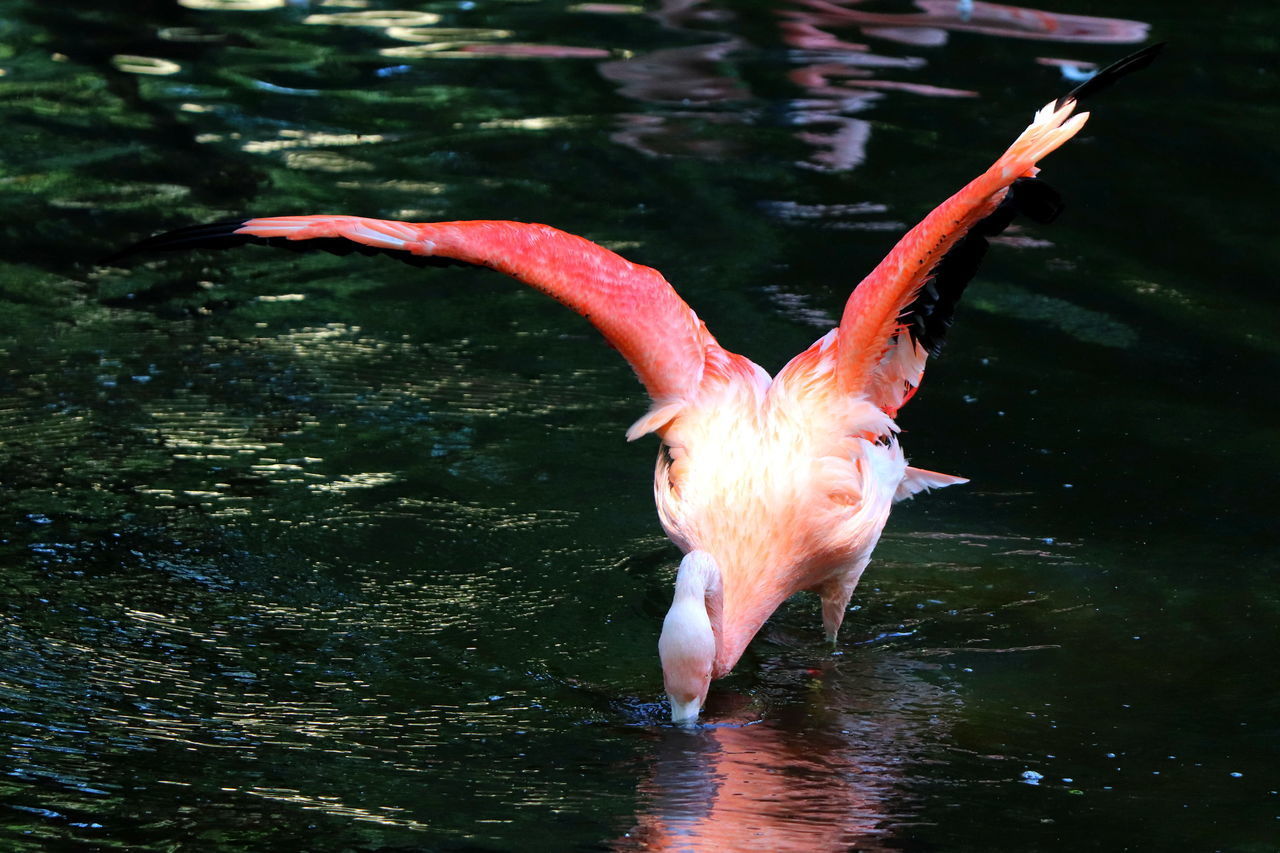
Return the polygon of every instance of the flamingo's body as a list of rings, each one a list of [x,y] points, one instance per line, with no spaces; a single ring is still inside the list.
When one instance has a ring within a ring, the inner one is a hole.
[[[541,289],[588,318],[631,364],[653,400],[652,409],[627,431],[629,440],[654,431],[662,440],[655,478],[655,499],[664,530],[686,555],[677,574],[675,597],[658,644],[675,721],[695,720],[711,680],[729,673],[763,623],[786,598],[805,589],[820,595],[826,634],[834,640],[849,600],[896,499],[965,480],[906,466],[893,418],[920,384],[927,355],[937,352],[953,307],[993,234],[999,233],[1017,212],[1045,222],[1057,213],[1056,195],[1034,180],[1037,161],[1077,133],[1089,114],[1072,115],[1080,96],[1150,61],[1155,49],[1147,48],[1044,110],[995,164],[914,227],[849,297],[840,325],[793,359],[774,377],[747,358],[724,350],[661,275],[576,236],[542,225],[492,221],[417,224],[344,216],[288,216],[193,227],[152,238],[133,248],[156,249],[307,240],[332,251],[388,252],[412,261],[450,260],[490,267]]]

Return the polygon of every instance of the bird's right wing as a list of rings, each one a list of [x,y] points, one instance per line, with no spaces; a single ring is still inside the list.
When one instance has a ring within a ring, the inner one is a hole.
[[[695,313],[655,269],[631,263],[615,253],[585,239],[547,226],[506,221],[466,221],[435,223],[412,223],[339,215],[312,215],[258,218],[189,227],[148,238],[108,260],[143,251],[229,247],[254,242],[294,249],[319,249],[336,253],[383,253],[414,264],[458,263],[486,267],[505,274],[549,295],[586,317],[630,364],[654,401],[654,409],[629,432],[629,438],[663,426],[662,411],[674,412],[697,391],[707,368],[737,357],[723,351]]]

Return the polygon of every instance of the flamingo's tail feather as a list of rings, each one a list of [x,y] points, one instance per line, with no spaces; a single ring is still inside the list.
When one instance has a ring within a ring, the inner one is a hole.
[[[898,502],[912,497],[919,492],[970,482],[967,478],[907,466],[905,473],[896,490],[893,501]]]

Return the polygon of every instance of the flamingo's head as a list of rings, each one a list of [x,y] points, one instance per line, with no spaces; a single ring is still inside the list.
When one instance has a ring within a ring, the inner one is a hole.
[[[705,699],[712,677],[717,648],[716,624],[719,618],[721,591],[720,571],[714,559],[706,551],[692,551],[684,557],[678,571],[672,605],[664,621],[659,643],[665,686],[671,705],[673,722],[680,724],[694,724]]]

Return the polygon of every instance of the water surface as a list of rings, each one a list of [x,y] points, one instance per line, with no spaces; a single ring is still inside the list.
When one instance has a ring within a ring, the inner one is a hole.
[[[1048,12],[946,2],[593,3],[210,0],[53,4],[0,1],[0,352],[0,501],[0,736],[6,847],[229,850],[1276,850],[1280,839],[1274,506],[1276,334],[1276,15],[1269,5],[1071,3]],[[798,597],[773,617],[732,676],[716,684],[700,730],[666,726],[655,646],[678,553],[661,535],[650,500],[653,442],[621,439],[645,401],[629,370],[576,315],[491,273],[243,249],[101,266],[101,257],[157,230],[232,216],[337,211],[411,220],[497,218],[555,223],[663,270],[727,346],[774,370],[832,325],[850,288],[910,224],[989,162],[1068,80],[1153,38],[1172,43],[1159,65],[1101,97],[1090,130],[1044,165],[1070,206],[1057,225],[1016,231],[995,247],[962,307],[948,348],[901,419],[912,460],[974,481],[897,507],[833,655],[821,643],[816,601]]]

